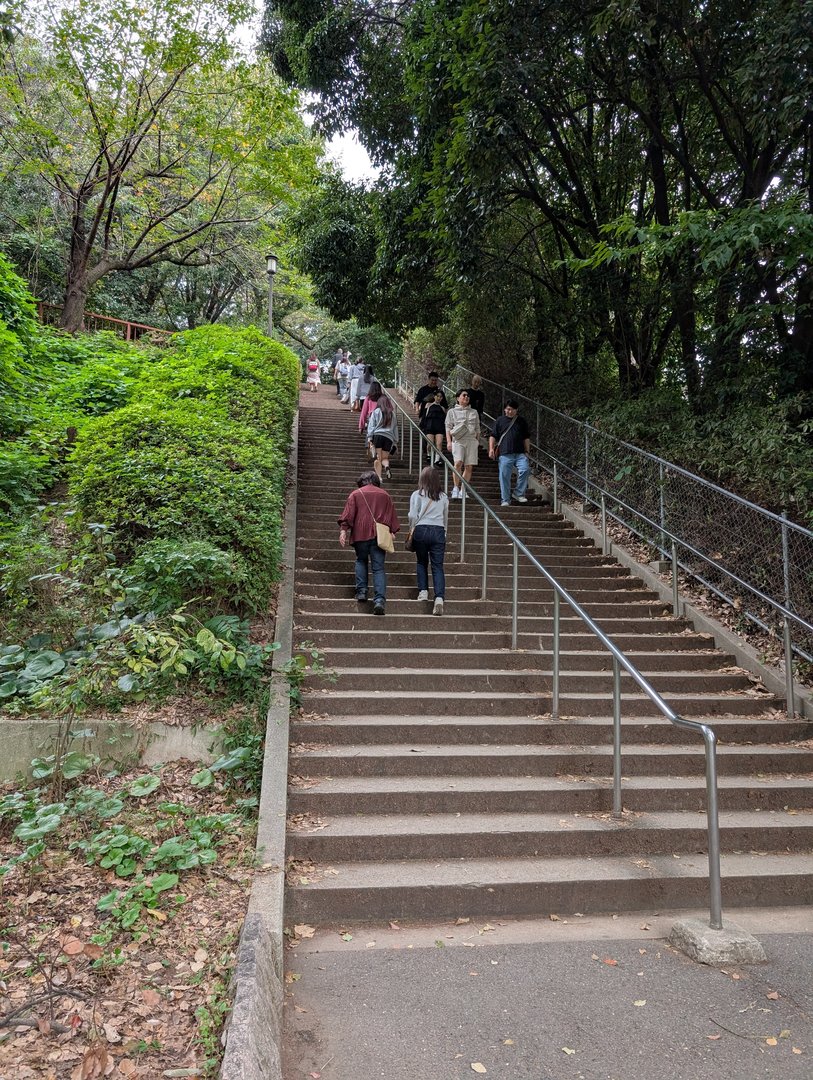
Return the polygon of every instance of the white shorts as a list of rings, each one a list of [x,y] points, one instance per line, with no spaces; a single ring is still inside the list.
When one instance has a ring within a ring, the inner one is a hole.
[[[478,456],[479,444],[477,440],[473,439],[464,441],[452,441],[452,452],[454,463],[462,462],[464,466],[476,466],[478,463]]]

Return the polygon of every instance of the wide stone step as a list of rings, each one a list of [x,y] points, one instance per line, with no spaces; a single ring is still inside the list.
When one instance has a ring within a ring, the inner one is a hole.
[[[413,717],[372,715],[301,720],[291,725],[292,742],[338,746],[361,743],[390,745],[400,743],[409,746],[425,744],[483,745],[487,744],[569,746],[592,746],[612,743],[613,734],[611,718],[584,717],[555,720],[545,718],[530,720],[507,717],[455,716],[444,720],[428,717],[419,720]],[[770,718],[762,719],[729,717],[713,718],[707,722],[726,745],[803,739],[807,733],[805,722]],[[686,732],[664,718],[622,716],[622,744],[686,745]]]
[[[403,600],[388,603],[385,617],[373,615],[372,604],[355,606],[356,610],[341,612],[320,609],[313,600],[303,599],[295,614],[295,626],[331,630],[354,629],[365,633],[385,620],[391,630],[412,630],[419,641],[421,631],[428,628],[426,611],[420,610],[416,602]],[[690,629],[683,619],[652,617],[625,617],[596,619],[597,624],[614,642],[619,634],[637,634],[673,636]],[[510,617],[488,614],[488,602],[472,601],[470,606],[479,605],[479,610],[470,614],[451,608],[444,616],[453,615],[456,629],[475,631],[495,630],[502,624],[510,625]],[[526,634],[537,634],[551,633],[552,618],[522,615],[519,629]],[[581,633],[585,627],[584,621],[577,616],[562,613],[560,619],[562,639],[573,633]]]
[[[492,625],[490,630],[450,629],[451,620],[444,618],[421,619],[420,634],[416,637],[417,623],[410,621],[400,629],[395,629],[389,617],[378,618],[373,625],[364,614],[361,624],[364,632],[361,638],[354,625],[349,627],[321,626],[318,619],[312,624],[300,619],[295,626],[295,645],[306,639],[324,651],[334,644],[337,648],[352,649],[356,654],[383,649],[409,652],[418,640],[423,649],[489,649],[495,651],[510,649],[511,629],[495,630]],[[711,635],[690,632],[654,637],[648,634],[615,634],[612,639],[617,646],[629,654],[670,655],[704,649],[714,654],[715,646]],[[581,633],[571,633],[561,640],[562,655],[594,654],[598,643],[593,633],[586,631]],[[552,649],[552,632],[524,633],[520,625],[517,639],[518,651],[537,653],[541,650],[549,656]],[[432,669],[438,668],[441,658],[435,657]]]
[[[615,599],[609,598],[581,603],[582,608],[597,622],[627,618],[649,619],[659,616],[671,617],[670,607],[661,600],[633,598]],[[458,589],[448,582],[444,610],[446,616],[477,614],[500,616],[511,616],[512,604],[506,594],[505,599],[492,598],[482,601],[480,589],[468,588]],[[354,601],[353,585],[346,585],[332,593],[318,588],[303,588],[298,591],[297,602],[303,610],[312,610],[316,606],[327,613],[342,613],[353,609]],[[387,609],[397,605],[396,611],[408,610],[411,603],[417,604],[415,611],[420,614],[431,614],[431,603],[416,601],[416,585],[392,587],[387,583]],[[552,618],[554,607],[552,600],[528,600],[519,595],[517,609],[520,617]],[[560,619],[574,618],[566,604],[562,604],[564,610],[560,610]],[[373,590],[369,589],[369,600],[373,599]]]
[[[351,776],[322,778],[306,788],[291,786],[288,798],[289,813],[321,818],[336,814],[392,814],[549,812],[559,814],[572,811],[609,813],[612,809],[612,781],[610,777],[498,776],[440,776],[420,777],[380,776]],[[793,817],[802,809],[813,813],[813,784],[809,775],[762,774],[759,778],[742,774],[719,777],[719,805],[722,810],[752,810],[766,813],[779,812]],[[636,811],[678,810],[698,812],[706,810],[705,777],[657,776],[624,777],[622,792],[624,808]]]
[[[523,776],[612,777],[613,746],[487,745],[478,746],[414,744],[367,745],[357,743],[340,747],[305,749],[291,748],[291,772],[302,777],[379,776]],[[723,746],[718,747],[717,762],[719,775],[742,775],[749,772],[761,775],[813,773],[813,751],[789,746]],[[696,746],[644,746],[629,744],[622,749],[623,776],[696,776],[705,774],[705,752],[699,735]]]
[[[288,832],[288,856],[325,863],[430,859],[537,858],[552,859],[570,856],[575,848],[583,856],[643,856],[706,851],[708,834],[705,813],[627,811],[619,820],[608,813],[482,813],[414,815],[405,814],[332,816],[317,829],[307,822]],[[739,811],[720,813],[720,849],[731,852],[813,851],[813,814],[798,815],[790,819],[776,814]]]
[[[544,670],[550,665],[550,650],[515,650],[494,644],[493,648],[444,648],[444,662],[451,669],[482,669],[497,663],[504,672],[519,669]],[[642,674],[647,676],[660,672],[693,672],[723,669],[734,665],[734,657],[711,648],[705,651],[691,650],[668,652],[636,652],[628,649],[626,655]],[[412,649],[412,639],[407,636],[388,635],[391,640],[389,647],[365,647],[362,654],[365,663],[377,669],[389,666],[399,652],[408,650],[407,662],[426,671],[432,671],[439,663],[436,647]],[[611,654],[605,651],[560,651],[560,671],[612,671],[613,661]],[[342,671],[359,663],[360,652],[357,645],[348,647],[327,645],[323,650],[323,662],[328,669]],[[446,644],[439,640],[435,645]]]
[[[430,689],[427,685],[425,690],[398,690],[397,700],[379,690],[346,690],[308,691],[302,696],[305,709],[320,711],[332,716],[363,716],[378,715],[384,708],[408,718],[417,715],[440,716],[480,716],[531,717],[551,714],[552,698],[543,692],[514,693],[462,692]],[[762,696],[758,698],[719,694],[694,695],[670,693],[663,696],[678,715],[692,718],[727,715],[746,716],[760,716],[771,705],[777,706],[775,699]],[[559,717],[612,716],[612,694],[574,693],[560,695]],[[647,695],[627,693],[622,699],[622,716],[654,716],[657,710]]]
[[[637,586],[632,579],[609,578],[604,580],[589,578],[583,582],[569,583],[568,590],[579,603],[594,601],[601,602],[626,602],[659,600],[654,591]],[[349,566],[345,563],[334,571],[302,568],[298,569],[296,576],[297,593],[328,597],[339,596],[346,598],[353,597],[353,576],[347,572]],[[454,591],[459,598],[461,589],[472,590],[471,598],[479,598],[482,587],[481,575],[472,573],[466,565],[451,563],[444,566],[448,592]],[[410,598],[415,599],[417,590],[415,568],[399,563],[396,568],[387,567],[387,583],[388,595],[395,595],[394,590],[406,587]],[[552,598],[554,589],[538,575],[534,580],[521,580],[518,588],[520,599],[539,601]],[[494,578],[490,575],[487,584],[487,597],[500,597],[511,588],[511,577]],[[430,572],[430,593],[432,588]]]
[[[467,694],[478,692],[501,696],[505,693],[546,694],[552,691],[553,675],[549,663],[546,669],[535,668],[506,670],[493,665],[496,657],[489,666],[476,669],[455,668],[450,659],[441,671],[443,692],[457,691]],[[395,667],[398,658],[390,655],[388,664],[377,667],[368,666],[368,657],[357,658],[357,665],[307,679],[307,689],[351,690],[360,686],[374,686],[375,693],[390,693],[413,690],[428,679],[425,669],[418,667]],[[745,673],[704,671],[683,672],[676,673],[655,673],[650,678],[651,686],[662,694],[717,694],[737,690],[750,690],[753,684]],[[559,688],[562,695],[612,693],[614,682],[611,671],[560,673]],[[629,674],[623,672],[621,676],[622,694],[636,686]],[[754,690],[754,698],[767,698],[772,705],[775,700],[771,694]],[[359,659],[364,659],[365,667],[358,665]]]
[[[298,922],[318,923],[367,919],[425,919],[535,915],[542,913],[591,913],[708,906],[708,863],[704,854],[674,858],[671,854],[650,856],[506,859],[429,860],[344,863],[332,873],[315,868],[301,874],[292,866],[287,893],[287,917]],[[813,901],[813,858],[808,855],[722,855],[723,910],[737,906],[805,904]],[[297,884],[305,876],[308,885]]]

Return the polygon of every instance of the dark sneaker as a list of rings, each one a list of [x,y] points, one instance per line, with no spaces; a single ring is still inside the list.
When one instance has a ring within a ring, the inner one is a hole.
[[[379,600],[374,603],[373,610],[373,615],[385,615],[385,606],[384,602]]]
[[[368,599],[367,594],[356,594],[355,599],[358,603],[366,603]]]

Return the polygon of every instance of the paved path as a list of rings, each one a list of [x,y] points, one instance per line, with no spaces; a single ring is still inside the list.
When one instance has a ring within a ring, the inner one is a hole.
[[[769,957],[768,965],[719,970],[697,965],[664,943],[672,917],[665,915],[580,919],[562,915],[559,922],[493,921],[491,930],[482,922],[416,927],[349,927],[352,941],[343,941],[337,928],[322,930],[287,953],[285,1080],[320,1076],[322,1080],[465,1080],[476,1075],[511,1080],[810,1080],[813,1075],[813,913],[791,910],[737,912],[738,919],[761,937]]]

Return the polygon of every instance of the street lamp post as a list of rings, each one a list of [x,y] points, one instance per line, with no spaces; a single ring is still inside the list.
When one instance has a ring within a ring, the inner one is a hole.
[[[278,261],[276,255],[270,253],[266,256],[268,280],[268,319],[267,332],[269,337],[273,337],[273,289],[274,277],[277,271],[278,265]]]

